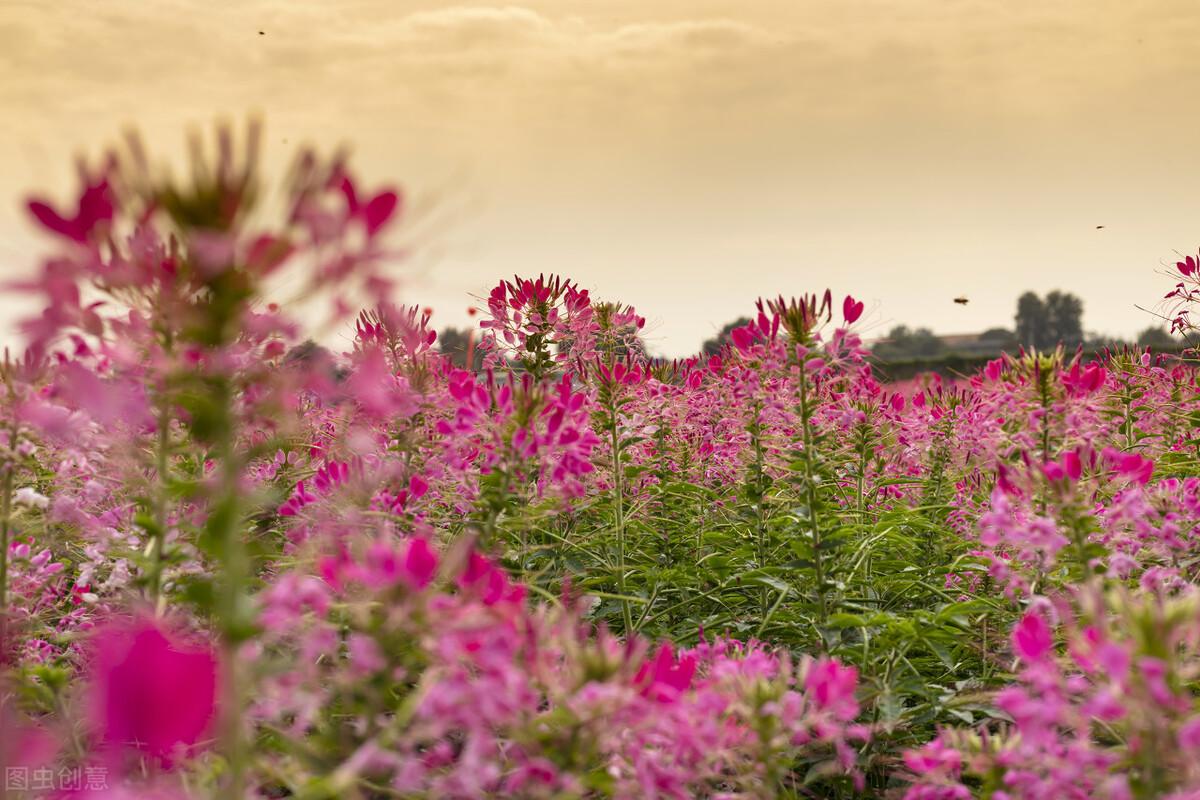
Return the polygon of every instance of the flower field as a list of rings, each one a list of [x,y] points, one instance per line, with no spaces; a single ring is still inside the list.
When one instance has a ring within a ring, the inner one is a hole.
[[[398,190],[356,182],[346,162],[302,152],[282,185],[261,183],[254,147],[224,135],[184,180],[152,167],[136,142],[88,171],[72,201],[29,201],[48,246],[35,277],[8,285],[43,306],[4,361],[0,415],[0,761],[4,797],[185,798],[904,798],[908,800],[1200,798],[1200,381],[1188,359],[1145,351],[1011,353],[970,376],[885,383],[860,340],[862,301],[819,293],[762,300],[718,355],[668,362],[647,358],[639,336],[648,311],[597,298],[564,276],[512,277],[481,300],[472,351],[459,365],[440,350],[431,315],[391,281],[407,208]],[[1184,259],[1170,293],[1181,331],[1200,288],[1196,257]]]

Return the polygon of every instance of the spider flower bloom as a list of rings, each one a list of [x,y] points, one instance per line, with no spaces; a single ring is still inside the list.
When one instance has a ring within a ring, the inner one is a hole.
[[[190,748],[205,738],[216,716],[217,660],[211,649],[202,644],[185,641],[166,629],[157,620],[145,619],[113,623],[101,629],[93,639],[94,657],[90,670],[90,697],[93,722],[103,741],[111,745],[132,747],[165,761],[179,748]]]

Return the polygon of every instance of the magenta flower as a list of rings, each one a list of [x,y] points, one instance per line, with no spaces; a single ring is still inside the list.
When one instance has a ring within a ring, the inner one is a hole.
[[[1103,455],[1118,474],[1143,485],[1147,484],[1152,476],[1154,468],[1154,462],[1135,453],[1125,453],[1112,447],[1106,447],[1103,451]]]
[[[857,669],[852,666],[843,666],[836,660],[826,657],[822,657],[811,665],[805,677],[805,689],[819,710],[828,711],[840,720],[849,721],[859,714],[859,705],[855,697],[857,685]]]
[[[864,303],[861,301],[856,301],[852,296],[847,295],[843,302],[843,315],[847,324],[852,324],[860,318],[864,310]]]
[[[671,702],[677,699],[691,687],[697,664],[695,655],[681,655],[677,662],[671,643],[663,643],[653,660],[643,664],[634,678],[635,684],[642,686],[642,695],[659,702]]]
[[[1098,363],[1093,363],[1083,368],[1077,362],[1070,370],[1062,374],[1062,383],[1071,395],[1079,397],[1093,393],[1103,387],[1107,377],[1107,370]]]
[[[984,369],[984,374],[988,380],[994,382],[999,380],[1003,373],[1004,366],[1004,362],[1003,358],[998,358],[993,360],[988,361]]]
[[[131,747],[166,761],[179,748],[192,748],[206,737],[216,716],[217,660],[211,649],[203,644],[183,640],[161,626],[159,621],[148,619],[111,623],[98,632],[93,641],[95,655],[91,667],[91,708],[94,723],[103,741],[111,745]]]
[[[52,232],[81,244],[86,243],[92,232],[99,224],[111,221],[114,215],[114,206],[110,189],[106,179],[100,179],[97,183],[89,184],[84,190],[79,198],[77,212],[71,217],[65,217],[56,211],[47,203],[39,199],[31,199],[27,204],[28,209],[41,225]]]
[[[422,589],[429,585],[437,571],[438,559],[437,553],[432,549],[428,541],[424,537],[415,536],[410,540],[404,558],[403,578],[413,589]]]
[[[1082,474],[1082,462],[1078,451],[1071,451],[1064,454],[1062,458],[1062,464],[1067,476],[1073,481],[1078,481]]]
[[[345,198],[348,216],[352,219],[356,218],[361,220],[369,237],[375,236],[395,213],[400,204],[400,197],[397,191],[386,189],[361,202],[354,184],[349,176],[343,174],[339,187]]]
[[[522,584],[512,584],[504,570],[496,566],[487,558],[474,551],[469,555],[467,567],[458,579],[459,588],[476,593],[484,604],[490,606],[502,603],[519,605],[523,602],[526,590]]]
[[[1015,627],[1012,634],[1012,644],[1017,655],[1029,662],[1040,660],[1051,651],[1053,644],[1052,633],[1046,621],[1039,615],[1033,612],[1028,612]]]

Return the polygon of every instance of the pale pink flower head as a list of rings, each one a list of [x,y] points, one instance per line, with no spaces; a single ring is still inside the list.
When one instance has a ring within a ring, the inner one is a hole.
[[[178,750],[191,748],[207,738],[217,714],[217,660],[211,648],[200,642],[186,640],[166,628],[160,620],[143,618],[112,623],[100,629],[92,641],[94,656],[90,668],[90,701],[92,720],[102,740],[109,745],[134,748],[166,761]]]
[[[918,750],[909,750],[904,753],[903,758],[906,766],[918,775],[941,774],[957,777],[961,771],[963,760],[962,753],[956,749],[948,745],[940,736]]]
[[[1192,753],[1200,752],[1200,717],[1193,717],[1187,721],[1180,727],[1177,738],[1180,747]]]

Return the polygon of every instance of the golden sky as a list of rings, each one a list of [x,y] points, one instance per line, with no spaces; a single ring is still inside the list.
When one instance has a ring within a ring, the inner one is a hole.
[[[828,286],[866,299],[873,332],[904,322],[950,333],[1010,324],[1018,293],[1062,288],[1083,296],[1087,329],[1126,335],[1152,322],[1134,303],[1153,307],[1171,283],[1155,272],[1200,242],[1200,3],[1190,0],[547,0],[500,5],[372,0],[0,0],[0,274],[28,271],[45,243],[26,222],[20,200],[31,189],[67,197],[75,153],[95,154],[133,124],[160,153],[179,154],[186,126],[261,113],[272,163],[281,166],[299,142],[352,145],[358,170],[371,186],[396,180],[426,214],[411,262],[400,268],[406,300],[436,307],[438,325],[464,323],[467,301],[505,275],[556,271],[577,279],[599,297],[631,302],[647,317],[652,350],[684,355],[763,294],[796,294]]]

